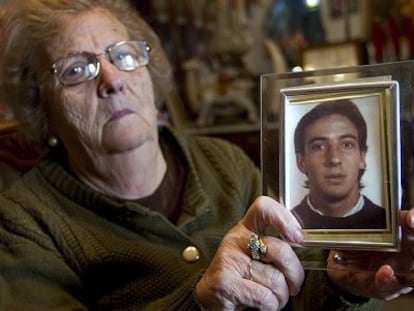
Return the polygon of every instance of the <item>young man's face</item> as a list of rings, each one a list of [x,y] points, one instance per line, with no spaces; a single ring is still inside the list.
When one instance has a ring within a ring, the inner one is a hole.
[[[354,204],[359,195],[359,171],[365,168],[365,160],[366,152],[360,152],[358,141],[358,132],[356,128],[350,120],[344,116],[339,114],[332,114],[318,120],[305,128],[304,147],[304,155],[297,154],[297,162],[299,170],[308,177],[309,183],[310,196],[319,202],[333,202],[345,200]]]

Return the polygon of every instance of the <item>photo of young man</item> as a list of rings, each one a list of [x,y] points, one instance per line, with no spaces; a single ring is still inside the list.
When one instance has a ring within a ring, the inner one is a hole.
[[[305,229],[386,229],[386,214],[384,208],[376,204],[361,192],[363,186],[361,179],[367,167],[366,156],[368,150],[367,141],[367,124],[357,106],[350,99],[340,99],[320,103],[304,115],[297,124],[294,134],[294,143],[297,167],[307,178],[305,186],[310,191],[292,211]]]

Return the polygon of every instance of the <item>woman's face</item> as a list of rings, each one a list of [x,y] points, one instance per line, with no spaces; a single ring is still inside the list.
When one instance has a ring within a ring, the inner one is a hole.
[[[128,151],[157,140],[157,113],[154,101],[153,87],[147,67],[141,67],[129,72],[119,70],[105,57],[100,57],[100,73],[96,78],[73,86],[64,86],[56,81],[52,81],[46,91],[47,109],[50,133],[58,138],[72,155],[86,152],[90,154],[99,153],[115,154]],[[75,53],[88,52],[99,54],[105,52],[108,47],[119,41],[125,41],[130,39],[126,29],[115,17],[103,10],[95,9],[64,21],[63,32],[48,48],[48,55],[52,64],[58,59]]]

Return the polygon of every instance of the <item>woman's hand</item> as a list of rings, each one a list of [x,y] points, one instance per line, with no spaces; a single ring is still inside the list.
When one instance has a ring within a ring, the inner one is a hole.
[[[196,294],[199,301],[206,310],[240,310],[246,307],[252,307],[262,310],[275,310],[280,309],[288,302],[289,296],[298,294],[304,279],[304,272],[300,262],[293,250],[287,242],[298,243],[302,242],[303,238],[300,225],[292,214],[271,198],[262,196],[255,200],[242,220],[225,235],[213,259],[205,273],[196,286]],[[253,233],[257,234],[262,240],[266,246],[265,254],[257,254],[261,260],[252,259],[248,246],[249,240]],[[274,228],[284,237],[286,241],[270,236],[264,235],[268,227]]]
[[[388,300],[396,298],[411,291],[414,286],[414,208],[409,211],[404,211],[400,212],[400,221],[402,228],[401,252],[383,252],[331,251],[328,258],[328,275],[338,288],[351,294]]]

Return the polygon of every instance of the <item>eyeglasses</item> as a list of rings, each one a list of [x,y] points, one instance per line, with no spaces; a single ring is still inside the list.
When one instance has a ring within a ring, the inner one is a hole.
[[[69,86],[79,84],[93,79],[98,76],[100,69],[100,63],[99,58],[103,56],[107,56],[110,62],[120,70],[123,71],[132,71],[140,67],[146,66],[149,62],[149,53],[151,49],[149,45],[144,41],[122,41],[116,43],[108,48],[104,53],[96,54],[88,52],[84,52],[59,59],[52,65],[50,72],[55,75],[60,83],[65,86]]]

